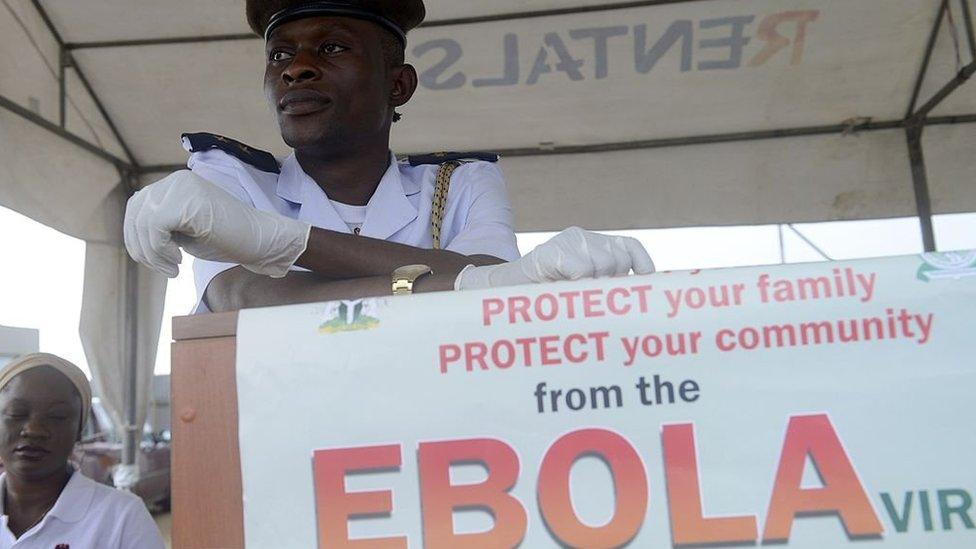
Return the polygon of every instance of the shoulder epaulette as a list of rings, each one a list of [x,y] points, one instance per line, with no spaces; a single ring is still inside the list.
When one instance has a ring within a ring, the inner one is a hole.
[[[409,164],[414,167],[422,165],[439,164],[455,161],[474,161],[499,162],[499,155],[494,153],[482,152],[467,152],[465,153],[451,152],[436,153],[423,155],[413,155],[406,157]]]
[[[214,149],[218,149],[262,171],[273,173],[280,173],[280,167],[277,160],[271,153],[251,147],[240,142],[220,135],[208,133],[186,133],[181,136],[189,143],[189,152],[200,152]]]

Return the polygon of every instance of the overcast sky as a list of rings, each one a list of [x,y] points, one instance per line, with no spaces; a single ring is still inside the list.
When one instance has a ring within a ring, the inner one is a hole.
[[[4,208],[0,209],[0,325],[40,329],[40,350],[61,355],[88,370],[78,334],[78,322],[82,296],[85,244]],[[677,270],[781,263],[779,231],[777,226],[673,229],[618,232],[639,238],[651,253],[659,270]],[[917,219],[906,219],[797,225],[802,234],[832,259],[845,259],[918,253],[922,248]],[[170,282],[156,368],[156,373],[169,373],[170,321],[172,317],[186,314],[192,309],[195,295],[189,265],[186,261],[178,278]],[[935,218],[937,241],[941,250],[976,249],[976,213]],[[787,262],[821,261],[823,256],[786,227],[783,231],[783,251]],[[523,254],[548,238],[553,233],[526,233],[518,236]]]

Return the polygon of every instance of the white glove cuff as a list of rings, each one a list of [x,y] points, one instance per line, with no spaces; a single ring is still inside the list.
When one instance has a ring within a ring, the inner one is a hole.
[[[474,265],[467,265],[458,275],[454,283],[454,287],[455,291],[476,289],[482,289],[490,287],[489,278],[490,273],[496,266],[486,266],[478,267]]]
[[[260,263],[248,264],[242,264],[243,267],[253,272],[275,278],[282,278],[286,276],[290,269],[307,248],[311,227],[309,223],[288,219],[284,221],[278,217],[276,229],[281,232],[268,240],[279,247],[264,257]]]

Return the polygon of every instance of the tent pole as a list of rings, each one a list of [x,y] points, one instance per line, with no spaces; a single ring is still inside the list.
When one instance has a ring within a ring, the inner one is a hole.
[[[931,34],[920,74],[919,74],[904,124],[907,139],[911,171],[918,215],[924,248],[925,252],[933,252],[937,250],[932,219],[932,209],[922,142],[922,137],[928,115],[950,95],[972,77],[976,70],[976,38],[974,38],[972,19],[968,4],[963,0],[963,11],[970,50],[973,57],[968,65],[964,66],[952,80],[945,85],[920,107],[915,109],[920,89],[925,77],[937,34],[944,15],[948,8],[948,0],[942,0],[936,22]]]
[[[961,69],[955,77],[936,93],[909,118],[921,119],[925,117],[958,88],[964,84],[976,71],[976,60]]]
[[[906,118],[911,117],[914,113],[925,77],[927,73],[938,35],[948,4],[948,0],[942,0],[933,26],[928,40],[922,64],[914,86],[908,110],[906,114]]]
[[[138,446],[138,434],[142,426],[136,426],[137,411],[138,371],[137,365],[138,353],[138,269],[136,263],[126,255],[125,296],[125,355],[126,365],[125,388],[125,430],[123,438],[122,464],[131,466],[136,464],[136,454]],[[131,188],[133,176],[130,172],[124,176],[127,183]]]
[[[911,120],[906,127],[906,131],[916,204],[924,248],[925,252],[933,252],[937,250],[932,220],[932,211],[922,144],[922,136],[924,125],[917,120]]]

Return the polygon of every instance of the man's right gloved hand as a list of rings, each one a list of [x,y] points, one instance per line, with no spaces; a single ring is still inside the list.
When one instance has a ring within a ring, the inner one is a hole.
[[[458,276],[454,284],[457,290],[478,289],[527,284],[628,275],[632,269],[636,274],[649,274],[655,271],[654,264],[646,250],[636,239],[620,236],[609,236],[591,232],[573,226],[560,233],[520,259],[507,263],[482,267],[468,266]]]
[[[255,273],[282,278],[306,248],[310,229],[309,224],[272,213],[260,211],[236,199],[232,195],[188,170],[180,170],[139,191],[128,201],[124,223],[125,246],[133,259],[170,277],[176,277],[182,257],[179,247],[200,259],[236,263]]]

